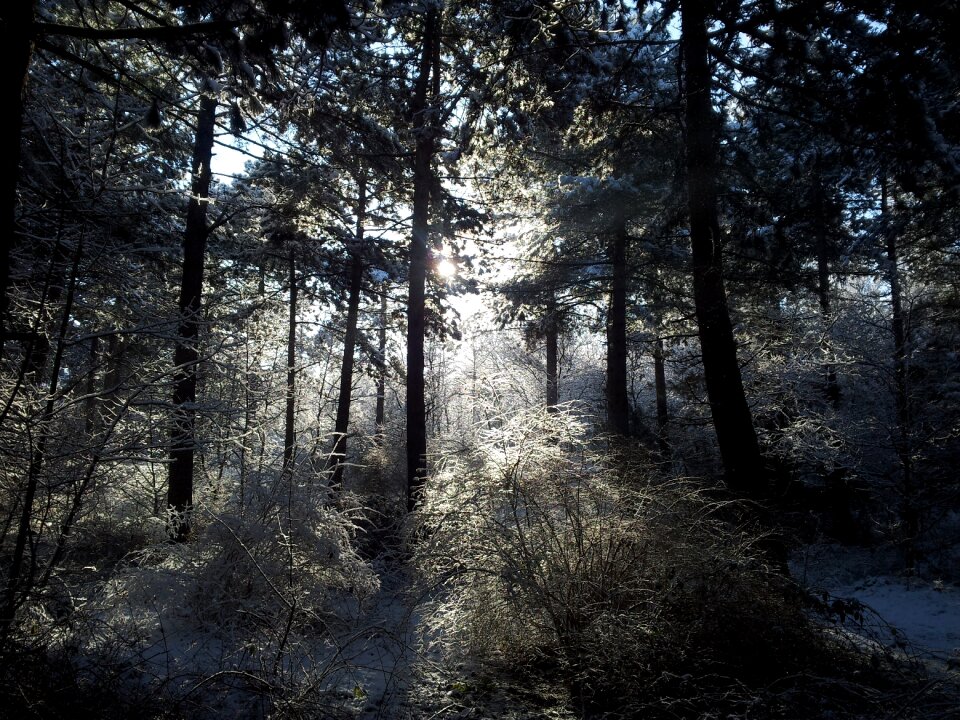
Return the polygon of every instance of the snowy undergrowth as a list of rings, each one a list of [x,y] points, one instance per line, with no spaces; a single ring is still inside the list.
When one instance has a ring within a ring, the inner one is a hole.
[[[439,589],[433,613],[426,617],[432,639],[449,657],[471,657],[535,677],[549,677],[569,688],[574,704],[588,711],[694,713],[717,702],[731,709],[757,701],[757,690],[803,667],[817,644],[792,585],[766,565],[758,536],[745,527],[741,507],[709,498],[693,482],[656,480],[653,475],[628,477],[590,441],[586,423],[572,414],[522,413],[493,424],[470,451],[447,457],[433,479],[419,518],[415,562],[431,583]]]
[[[330,702],[331,679],[351,658],[344,656],[344,637],[349,635],[364,602],[378,591],[379,577],[353,550],[351,517],[333,506],[309,484],[289,480],[246,505],[242,514],[199,504],[192,518],[193,532],[189,543],[156,542],[136,552],[105,582],[91,589],[85,605],[72,619],[72,631],[61,636],[60,644],[74,660],[83,683],[113,687],[128,703],[140,698],[181,716],[261,717],[276,713],[291,718],[324,710]]]

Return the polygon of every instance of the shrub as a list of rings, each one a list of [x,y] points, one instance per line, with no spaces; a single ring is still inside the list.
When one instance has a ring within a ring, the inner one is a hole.
[[[330,688],[326,680],[345,664],[334,639],[347,631],[360,610],[360,601],[377,591],[379,579],[353,548],[354,527],[346,512],[330,504],[325,488],[312,478],[301,480],[284,476],[247,503],[243,515],[230,514],[208,502],[199,502],[191,522],[193,532],[190,542],[177,544],[163,539],[129,555],[114,574],[90,580],[66,622],[43,640],[42,652],[72,677],[73,686],[110,697],[111,711],[129,707],[161,707],[172,716],[203,717],[210,715],[241,717],[268,715],[281,709],[288,716],[317,714]]]
[[[585,423],[572,414],[518,414],[487,433],[469,452],[445,458],[431,482],[419,520],[415,559],[428,578],[440,587],[432,635],[490,661],[517,663],[561,674],[580,703],[593,708],[638,708],[672,694],[705,698],[721,676],[724,694],[731,686],[767,684],[805,661],[804,652],[811,644],[802,609],[789,583],[765,564],[756,534],[729,519],[744,516],[728,503],[710,498],[700,485],[687,480],[655,481],[655,477],[627,476],[591,446]],[[699,695],[678,688],[695,681],[703,683]]]

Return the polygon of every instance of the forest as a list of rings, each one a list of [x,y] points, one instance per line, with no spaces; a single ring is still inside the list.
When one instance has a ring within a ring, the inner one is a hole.
[[[953,0],[6,0],[0,7],[0,100],[9,110],[0,178],[0,717],[56,719],[382,718],[947,720],[960,718],[960,420],[960,6]]]

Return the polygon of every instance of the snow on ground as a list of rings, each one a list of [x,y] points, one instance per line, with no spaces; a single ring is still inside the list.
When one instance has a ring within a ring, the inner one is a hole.
[[[960,589],[937,582],[925,583],[887,576],[865,578],[861,583],[833,588],[832,594],[843,597],[853,597],[874,610],[889,623],[903,632],[918,649],[940,657],[960,657]]]
[[[504,677],[495,685],[456,658],[444,657],[426,641],[423,614],[429,612],[429,598],[414,596],[406,570],[381,567],[381,590],[369,603],[350,636],[342,638],[343,669],[330,678],[330,686],[342,699],[341,712],[359,720],[412,720],[416,718],[509,718],[516,720],[571,717],[564,697],[550,697],[548,690],[531,688],[520,679],[510,688]],[[833,598],[855,599],[883,618],[879,623],[873,613],[864,613],[864,622],[844,622],[847,632],[860,632],[868,643],[879,639],[900,652],[929,661],[941,668],[954,668],[960,657],[960,587],[951,584],[890,575],[890,568],[895,566],[889,552],[825,545],[805,548],[792,562],[793,574],[811,590]]]
[[[380,568],[381,587],[377,594],[364,602],[362,611],[352,625],[339,634],[335,641],[338,657],[337,669],[326,678],[327,689],[341,699],[341,711],[346,715],[363,718],[393,718],[393,708],[405,705],[410,688],[412,669],[417,659],[418,645],[415,635],[418,624],[415,614],[415,604],[410,601],[407,590],[409,582],[401,568]]]
[[[381,588],[375,597],[368,600],[354,627],[337,639],[342,665],[327,678],[327,688],[338,701],[338,717],[351,717],[360,720],[419,720],[423,718],[443,718],[447,720],[482,720],[486,718],[502,720],[574,720],[568,709],[568,698],[554,689],[538,687],[520,677],[514,682],[504,676],[494,683],[462,658],[447,656],[430,639],[428,625],[423,616],[430,611],[430,598],[418,594],[407,569],[396,567],[380,567]]]
[[[960,587],[940,581],[890,575],[890,568],[895,566],[888,551],[823,545],[807,547],[793,559],[792,570],[795,576],[810,589],[818,592],[825,591],[831,598],[853,598],[874,611],[886,622],[902,634],[915,654],[945,662],[954,668],[960,660]]]

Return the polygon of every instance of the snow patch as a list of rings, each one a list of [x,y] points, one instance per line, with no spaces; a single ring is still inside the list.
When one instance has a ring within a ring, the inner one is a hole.
[[[888,549],[846,548],[834,545],[815,545],[808,547],[794,558],[791,569],[795,577],[815,594],[826,592],[829,597],[854,599],[873,611],[903,635],[917,653],[927,658],[945,661],[951,666],[960,661],[960,587],[936,579],[927,580],[890,574],[890,568],[896,566],[895,553]]]

